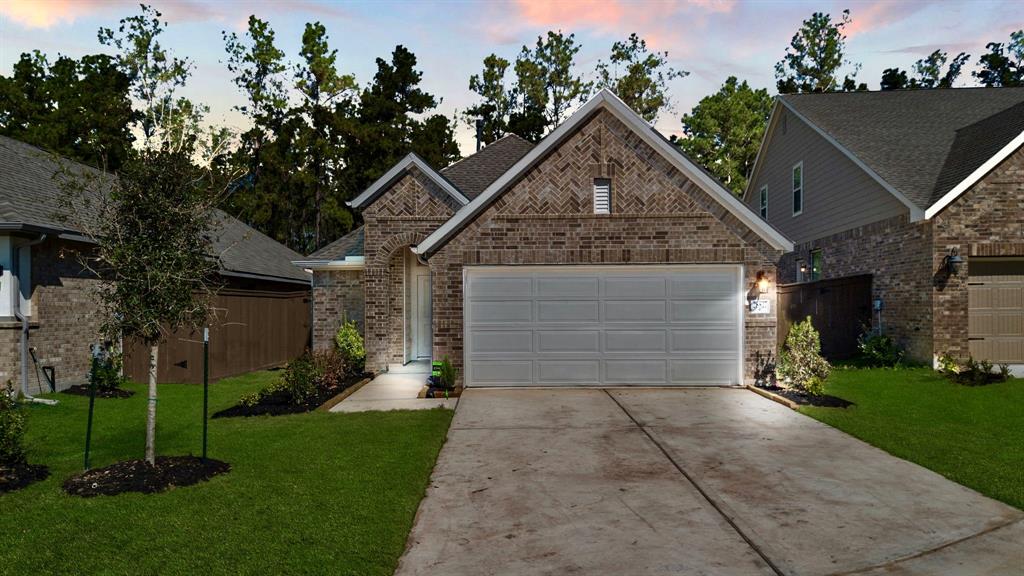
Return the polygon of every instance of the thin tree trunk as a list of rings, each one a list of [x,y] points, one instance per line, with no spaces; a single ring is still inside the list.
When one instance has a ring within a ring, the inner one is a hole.
[[[158,345],[154,344],[150,348],[149,377],[146,434],[145,459],[151,465],[155,465],[155,440],[156,420],[157,386]]]

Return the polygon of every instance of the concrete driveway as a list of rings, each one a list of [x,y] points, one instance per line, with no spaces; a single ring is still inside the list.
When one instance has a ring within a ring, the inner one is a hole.
[[[463,395],[397,572],[401,575],[567,574],[608,575],[796,574],[1017,575],[1024,573],[1024,512],[987,498],[923,468],[891,456],[834,429],[743,389],[531,390],[474,390]]]

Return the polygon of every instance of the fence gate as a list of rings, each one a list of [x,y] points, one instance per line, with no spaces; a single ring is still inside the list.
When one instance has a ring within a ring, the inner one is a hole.
[[[828,360],[840,360],[852,357],[858,352],[857,340],[864,327],[871,324],[871,275],[861,275],[806,283],[779,285],[778,347],[780,351],[792,325],[810,316],[814,327],[820,332],[822,353]]]

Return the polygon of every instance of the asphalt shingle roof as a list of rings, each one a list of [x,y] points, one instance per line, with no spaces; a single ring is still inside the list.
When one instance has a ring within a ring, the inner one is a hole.
[[[956,88],[945,89],[785,95],[780,97],[790,106],[837,141],[920,208],[926,209],[1024,130],[1024,88]]]
[[[509,134],[487,145],[479,151],[440,170],[441,174],[456,186],[468,199],[472,200],[508,170],[533,148],[533,144],[514,134]]]
[[[25,225],[62,232],[77,233],[60,215],[68,210],[61,204],[66,196],[55,176],[62,168],[57,158],[43,150],[11,138],[0,136],[0,226]],[[218,209],[213,216],[214,227],[210,234],[212,247],[219,256],[221,267],[225,272],[304,282],[309,280],[309,275],[291,264],[291,260],[299,260],[303,256]],[[102,178],[113,178],[92,168],[73,161],[64,161],[64,167],[71,172],[91,173]],[[84,205],[80,208],[88,214],[90,205]]]
[[[349,256],[364,256],[364,241],[365,239],[364,228],[360,226],[337,240],[315,252],[310,255],[306,260],[342,260]]]

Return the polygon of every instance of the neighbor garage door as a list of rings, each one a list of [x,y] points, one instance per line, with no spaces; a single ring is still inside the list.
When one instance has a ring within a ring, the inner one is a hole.
[[[972,258],[969,263],[969,322],[970,354],[977,359],[986,359],[993,362],[1015,364],[1024,363],[1024,259],[1003,259],[981,260]]]
[[[741,378],[741,268],[733,266],[600,266],[473,267],[465,269],[464,309],[466,328],[466,378],[468,386],[655,385],[737,384]]]

